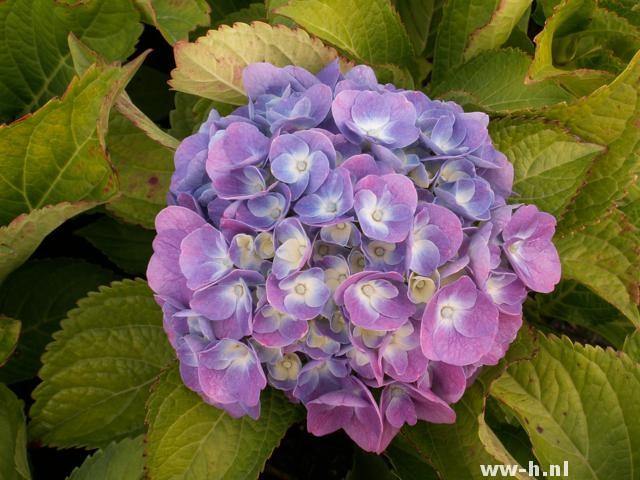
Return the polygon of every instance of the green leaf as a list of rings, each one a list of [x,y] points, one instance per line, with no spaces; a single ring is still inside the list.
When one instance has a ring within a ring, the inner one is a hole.
[[[505,119],[492,122],[490,126],[490,133],[496,147],[506,155],[514,165],[515,177],[513,189],[518,194],[517,201],[524,203],[534,203],[543,210],[558,216],[562,214],[582,184],[587,170],[591,165],[595,156],[606,149],[602,146],[584,142],[579,138],[550,122],[519,119]]]
[[[111,115],[109,132],[107,138],[107,145],[114,165],[118,172],[120,183],[120,194],[109,202],[106,207],[109,212],[128,222],[140,225],[147,228],[153,228],[156,214],[166,206],[166,197],[174,167],[173,157],[174,151],[151,138],[128,119],[119,114],[115,113]]]
[[[86,239],[95,247],[104,253],[110,260],[124,271],[131,274],[143,274],[146,270],[148,262],[153,252],[151,245],[155,235],[154,230],[148,230],[138,226],[122,223],[108,217],[103,217],[74,232]]]
[[[208,0],[212,11],[211,15],[213,20],[216,21],[234,12],[244,8],[248,7],[252,0]]]
[[[42,364],[40,360],[46,346],[52,339],[53,332],[59,329],[59,322],[64,319],[68,311],[76,306],[76,302],[90,291],[115,279],[114,273],[101,267],[81,260],[64,258],[42,260],[32,260],[10,275],[0,289],[0,312],[20,320],[22,324],[22,331],[19,343],[14,356],[0,371],[0,382],[12,383],[35,377]]]
[[[212,26],[217,28],[221,25],[232,25],[237,22],[250,24],[255,21],[267,22],[267,11],[264,3],[252,3],[247,7],[230,13],[215,22]]]
[[[465,49],[469,41],[469,35],[489,22],[500,0],[447,0],[443,6],[442,19],[439,27],[435,43],[433,73],[433,81],[440,82],[452,68],[463,63]]]
[[[629,357],[637,363],[640,363],[640,330],[636,330],[628,336],[624,343],[623,350]]]
[[[209,5],[206,0],[135,0],[137,7],[141,10],[144,20],[157,28],[162,34],[165,39],[172,45],[179,40],[187,39],[189,32],[194,30],[199,26],[208,26],[210,23],[210,16],[211,10]]]
[[[136,41],[142,30],[137,11],[129,0],[90,0],[65,4],[61,2],[22,0],[8,0],[0,3],[0,112],[0,123],[30,112],[45,104],[48,99],[63,93],[75,73],[67,41],[68,32],[73,32],[75,36],[110,62],[127,58],[133,52]]]
[[[550,107],[534,115],[562,122],[569,130],[586,141],[606,146],[608,151],[596,158],[582,188],[560,226],[564,231],[583,227],[586,223],[595,222],[615,205],[615,201],[622,197],[635,180],[634,176],[640,173],[640,130],[637,126],[640,122],[640,53],[638,53],[625,71],[618,76],[611,84],[599,89],[589,96],[576,100],[570,104]]]
[[[509,38],[512,32],[522,17],[532,4],[532,0],[500,0],[500,1],[488,22],[471,33],[468,40],[463,56],[465,60],[469,60],[481,52],[496,49],[503,45]]]
[[[276,13],[292,19],[312,34],[333,45],[359,63],[366,63],[376,65],[396,65],[410,69],[414,68],[414,53],[411,42],[398,14],[393,8],[388,0],[293,0],[276,9]]]
[[[427,44],[431,30],[437,3],[440,4],[441,0],[394,0],[394,4],[406,29],[413,46],[414,51],[419,55],[426,50]]]
[[[540,351],[532,360],[516,363],[491,385],[491,394],[514,411],[529,435],[542,470],[548,470],[551,464],[561,465],[568,460],[571,478],[588,479],[634,478],[640,467],[640,418],[637,414],[637,400],[640,396],[640,367],[623,354],[597,347],[574,344],[566,338],[540,336]]]
[[[27,437],[24,410],[23,412],[24,403],[20,400],[4,385],[0,383],[0,477],[4,480],[27,480],[31,479],[27,457],[26,446]]]
[[[586,95],[611,79],[608,71],[619,74],[640,47],[640,31],[622,15],[600,8],[595,0],[565,0],[557,6],[547,21],[543,30],[536,38],[537,49],[530,71],[531,79],[538,80],[555,76],[568,88],[579,94]],[[544,7],[545,13],[550,13],[551,4]]]
[[[519,110],[537,108],[569,100],[574,98],[552,80],[529,85],[525,81],[530,59],[524,52],[512,48],[482,53],[467,62],[440,75],[441,80],[431,84],[429,94],[436,97],[456,101],[469,108],[475,108],[490,112],[506,113]]]
[[[626,215],[636,228],[640,228],[640,185],[635,184],[630,186],[627,196],[622,201],[620,205],[621,211]]]
[[[98,205],[94,202],[87,202],[69,203],[65,202],[35,210],[28,214],[23,214],[14,219],[9,225],[0,228],[0,285],[7,275],[24,263],[37,248],[45,237],[68,219]]]
[[[461,399],[454,407],[456,414],[456,423],[448,425],[439,425],[426,422],[418,422],[415,426],[403,428],[397,438],[392,442],[392,446],[435,468],[443,478],[462,479],[483,478],[479,464],[517,463],[485,423],[484,418],[485,403],[490,384],[510,364],[531,357],[536,347],[536,339],[525,326],[521,331],[518,338],[511,347],[505,359],[496,367],[486,368]],[[387,452],[394,463],[399,463],[402,459],[394,460],[392,449]],[[519,473],[521,479],[527,477]]]
[[[346,476],[344,480],[368,480],[374,478],[377,480],[398,480],[398,475],[392,471],[385,461],[384,457],[357,449],[354,453],[353,466]]]
[[[99,450],[87,458],[80,467],[76,467],[67,480],[139,480],[143,478],[144,465],[143,454],[143,435],[133,439],[126,438],[116,443],[112,443],[103,449]]]
[[[241,73],[246,65],[256,62],[269,62],[277,66],[296,65],[316,73],[337,56],[337,52],[311,37],[302,29],[291,29],[282,25],[272,26],[258,21],[251,25],[237,24],[232,27],[223,26],[216,30],[210,30],[205,37],[201,37],[194,43],[178,42],[174,51],[177,68],[172,71],[171,86],[179,91],[229,104],[242,105],[246,103],[246,97],[242,84]]]
[[[161,480],[177,478],[194,479],[214,478],[219,479],[256,479],[263,468],[265,463],[289,427],[301,417],[299,407],[287,401],[280,392],[268,389],[262,393],[260,419],[255,421],[247,417],[235,419],[218,409],[206,403],[195,393],[183,386],[177,367],[162,374],[147,404],[147,417],[148,429],[145,452],[148,476],[153,480]]]
[[[12,318],[8,317],[4,315],[0,315],[0,367],[6,364],[14,351],[19,339],[21,327],[21,322]],[[0,374],[1,376],[5,370],[0,370]]]
[[[43,358],[43,367],[40,372],[41,382],[33,392],[34,403],[30,412],[32,420],[30,433],[46,444],[63,448],[77,446],[90,448],[103,447],[112,441],[142,433],[144,429],[144,405],[149,393],[149,387],[161,371],[174,357],[162,327],[162,314],[145,282],[126,280],[113,283],[111,287],[104,287],[78,302],[78,308],[69,312],[68,318],[62,321],[62,330],[56,333]]]
[[[103,139],[109,110],[114,100],[143,60],[143,56],[123,68],[95,66],[86,71],[80,78],[74,78],[63,98],[53,100],[34,114],[18,122],[0,127],[0,224],[4,224],[20,214],[39,209],[47,205],[65,202],[92,201],[104,201],[115,193],[117,181],[104,149]]]
[[[620,310],[636,327],[640,327],[640,316],[637,303],[640,280],[637,274],[640,267],[640,258],[637,253],[640,241],[636,228],[632,226],[621,212],[614,210],[611,214],[591,224],[587,224],[569,232],[560,232],[554,239],[562,264],[563,278],[575,280],[585,285],[608,302]]]
[[[582,285],[574,281],[563,280],[556,287],[553,292],[546,294],[536,294],[531,301],[525,304],[525,317],[530,320],[535,318],[541,323],[546,324],[554,320],[561,320],[595,333],[617,348],[621,348],[626,336],[634,329],[626,318],[614,307]],[[588,343],[593,343],[598,339],[594,338]]]

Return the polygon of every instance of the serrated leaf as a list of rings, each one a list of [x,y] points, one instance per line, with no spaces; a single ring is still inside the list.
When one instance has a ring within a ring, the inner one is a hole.
[[[410,69],[414,68],[414,51],[408,35],[397,13],[388,0],[293,0],[276,9],[275,13],[288,17],[314,35],[333,45],[360,63],[387,65],[393,64]]]
[[[640,330],[634,330],[626,339],[624,343],[623,350],[631,359],[640,364]]]
[[[210,16],[211,10],[209,5],[206,0],[135,0],[137,7],[141,10],[145,21],[155,26],[169,43],[173,45],[176,41],[188,38],[188,34],[199,26],[208,26],[210,22]]]
[[[12,124],[0,127],[0,224],[5,224],[18,215],[42,208],[47,205],[65,202],[92,201],[105,201],[117,191],[117,180],[104,150],[104,136],[109,110],[116,97],[132,76],[145,56],[141,57],[123,68],[112,66],[95,66],[89,69],[80,77],[75,77],[62,99],[54,99],[34,114]]]
[[[107,145],[114,165],[118,172],[120,183],[120,194],[109,202],[106,207],[109,212],[128,222],[140,225],[147,228],[153,228],[156,214],[166,206],[166,196],[169,189],[170,181],[174,168],[173,157],[174,151],[150,138],[147,134],[122,115],[115,113],[111,115],[109,132],[107,138]]]
[[[505,113],[527,109],[537,108],[569,100],[573,97],[553,81],[548,81],[529,85],[525,81],[530,59],[523,51],[509,48],[482,53],[469,61],[440,75],[441,80],[430,85],[429,94],[436,97],[456,101],[466,107],[480,109],[490,112]]]
[[[145,229],[139,226],[122,223],[108,217],[102,217],[97,220],[78,230],[75,233],[86,239],[95,247],[104,253],[110,260],[124,271],[131,274],[144,274],[150,257],[153,252],[151,244],[155,236],[155,231]]]
[[[83,297],[89,292],[116,279],[116,275],[107,269],[76,259],[59,258],[43,260],[32,260],[11,274],[0,288],[0,312],[18,319],[22,320],[22,331],[19,343],[14,356],[0,371],[0,382],[12,383],[35,377],[42,364],[40,360],[46,346],[52,339],[51,335],[59,328],[59,322],[64,319],[68,311],[75,307],[77,300]]]
[[[440,82],[451,69],[463,63],[465,49],[469,41],[469,36],[475,31],[488,23],[501,0],[448,0],[443,6],[441,23],[438,29],[434,50],[433,81]]]
[[[595,333],[617,348],[621,348],[626,337],[634,328],[621,312],[584,286],[574,281],[563,280],[555,287],[554,291],[548,294],[538,294],[525,304],[525,317],[531,320],[535,318],[542,323],[557,319],[588,330]]]
[[[94,202],[79,202],[77,203],[62,203],[55,205],[50,205],[27,214],[23,214],[14,219],[9,225],[0,228],[0,285],[7,275],[24,263],[36,249],[45,237],[68,219],[98,205]]]
[[[481,52],[498,48],[504,44],[509,38],[513,30],[525,13],[531,6],[533,0],[500,0],[488,22],[477,29],[470,34],[463,54],[464,60],[469,60]]]
[[[539,353],[531,360],[516,363],[491,385],[491,394],[514,411],[531,438],[535,454],[542,470],[549,470],[549,464],[561,465],[568,460],[571,478],[588,479],[634,478],[640,467],[640,418],[637,414],[637,399],[640,395],[640,368],[625,355],[597,347],[574,344],[568,339],[541,336]]]
[[[63,447],[81,446],[89,448],[103,447],[113,441],[142,433],[144,429],[144,406],[151,385],[160,372],[174,357],[162,327],[162,313],[145,281],[126,280],[101,289],[78,302],[78,308],[70,312],[43,357],[43,367],[39,374],[42,380],[33,393],[34,403],[29,413],[32,419],[30,433],[48,445]]]
[[[287,401],[281,393],[268,389],[262,393],[260,419],[255,421],[247,417],[235,419],[205,402],[195,393],[183,386],[177,367],[162,374],[148,402],[147,415],[148,430],[145,451],[149,480],[161,480],[177,478],[188,479],[256,479],[263,468],[265,463],[291,424],[300,418],[300,408]]]
[[[67,34],[72,31],[77,38],[99,53],[109,62],[125,59],[132,54],[135,43],[142,30],[137,11],[129,0],[89,0],[68,5],[61,2],[22,0],[8,0],[0,3],[0,101],[0,123],[7,121],[33,111],[46,103],[48,99],[63,93],[74,74],[74,68],[67,42]]]
[[[195,43],[177,42],[174,52],[177,68],[173,70],[170,83],[176,90],[225,103],[241,105],[246,103],[246,96],[242,84],[241,74],[244,67],[251,63],[263,61],[279,66],[296,65],[316,72],[337,57],[337,52],[311,37],[301,29],[291,29],[281,25],[273,26],[260,22],[256,22],[250,25],[237,24],[232,27],[223,26],[216,30],[210,30],[205,37],[200,37]]]
[[[571,230],[597,220],[615,205],[615,201],[622,197],[631,185],[637,181],[637,176],[640,171],[640,130],[638,126],[640,119],[640,53],[638,53],[625,71],[618,76],[611,84],[601,88],[588,97],[581,98],[569,104],[550,107],[538,113],[549,119],[560,121],[571,131],[586,141],[606,146],[608,150],[596,159],[585,180],[585,186],[576,197],[575,201],[560,225],[560,229]]]
[[[592,163],[595,156],[605,150],[603,146],[585,142],[554,124],[542,121],[517,119],[505,119],[492,122],[490,126],[491,137],[497,148],[507,156],[514,166],[515,178],[513,189],[516,193],[518,202],[527,203],[534,203],[541,209],[557,216],[561,215],[582,184],[585,173]]]
[[[462,479],[483,478],[479,464],[517,464],[495,435],[489,429],[484,420],[485,401],[491,384],[509,364],[531,357],[536,349],[537,338],[525,327],[521,331],[518,338],[500,364],[494,367],[486,368],[483,372],[467,390],[461,400],[455,404],[456,423],[448,425],[439,425],[421,421],[412,427],[405,426],[393,442],[392,446],[434,467],[443,478]],[[392,449],[386,453],[394,460]],[[519,478],[528,478],[524,474],[518,473]]]
[[[21,322],[19,321],[4,315],[0,315],[0,367],[4,366],[11,356],[14,351],[19,339],[21,328]],[[4,370],[0,370],[0,375],[3,375]],[[2,312],[1,307],[0,312]]]
[[[143,478],[144,465],[143,454],[143,436],[132,439],[126,438],[116,443],[112,443],[103,449],[99,450],[87,458],[80,467],[75,468],[67,480],[139,480]]]
[[[24,403],[15,396],[4,384],[0,384],[0,477],[4,480],[30,480],[31,476],[27,459],[26,444],[27,437],[24,410]]]
[[[618,210],[592,224],[587,224],[568,233],[560,233],[554,240],[562,262],[563,278],[575,280],[585,285],[623,313],[636,327],[640,327],[640,315],[638,308],[640,281],[638,275],[640,259],[638,252],[640,241],[637,231]]]

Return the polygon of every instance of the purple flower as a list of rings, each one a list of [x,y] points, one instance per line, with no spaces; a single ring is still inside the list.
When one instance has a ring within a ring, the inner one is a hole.
[[[187,281],[187,285],[190,289],[195,290],[215,282],[225,276],[231,269],[233,265],[226,242],[222,234],[213,226],[206,224],[192,232],[183,239],[180,245],[179,265],[182,272]]]
[[[208,286],[196,291],[191,302],[191,308],[195,311],[214,321],[214,329],[217,338],[230,338],[238,340],[247,335],[251,334],[251,322],[253,314],[252,297],[250,287],[264,283],[264,278],[258,272],[246,270],[234,270],[215,284]]]
[[[335,151],[330,139],[318,131],[303,131],[290,134],[284,134],[277,137],[273,140],[269,154],[271,170],[275,178],[289,185],[292,195],[292,199],[296,200],[304,193],[313,193],[319,188],[327,177],[331,168],[335,163]]]
[[[306,196],[300,199],[294,207],[294,211],[298,214],[302,222],[311,225],[327,225],[341,219],[353,207],[353,188],[349,172],[342,168],[338,168],[329,173],[324,182],[315,193]]]
[[[295,353],[287,353],[272,363],[267,363],[269,383],[280,390],[288,391],[292,391],[295,387],[302,367],[302,363],[299,356]]]
[[[454,365],[465,365],[474,363],[490,350],[498,328],[498,310],[484,293],[478,290],[473,281],[468,276],[464,276],[440,289],[427,305],[422,318],[421,343],[425,356],[431,360],[438,360]]]
[[[432,204],[424,204],[415,217],[409,238],[409,248],[408,263],[411,270],[423,276],[429,276],[441,265],[455,256],[462,243],[463,236],[461,223],[457,216],[444,207]]]
[[[378,348],[381,370],[397,381],[411,383],[419,379],[425,370],[428,362],[421,351],[420,342],[420,330],[417,322],[407,322],[396,330],[389,333]]]
[[[519,315],[522,311],[522,305],[526,298],[527,293],[524,285],[513,272],[497,270],[490,273],[484,283],[483,290],[491,299],[501,312],[513,315]]]
[[[306,320],[301,320],[288,314],[281,312],[269,305],[265,305],[256,313],[253,324],[253,337],[261,344],[268,347],[282,347],[287,346],[304,337],[309,330],[308,323]]]
[[[467,219],[474,220],[487,220],[491,217],[489,209],[493,205],[495,196],[488,181],[479,177],[464,177],[454,181],[440,184],[434,191],[436,198],[436,203],[445,206],[460,215]]]
[[[152,290],[162,298],[171,298],[184,305],[188,304],[191,297],[191,293],[179,265],[180,245],[185,237],[205,224],[205,220],[187,208],[175,206],[169,206],[158,214],[155,221],[157,235],[153,242],[154,253],[147,268],[147,279]]]
[[[380,176],[370,175],[357,182],[354,205],[357,216],[364,234],[373,239],[395,243],[403,241],[409,233],[410,223],[417,206],[417,194],[413,183],[406,177],[396,174],[391,174]]]
[[[291,198],[291,194],[288,188],[283,185],[278,185],[274,190],[247,200],[241,201],[231,206],[225,211],[224,215],[231,215],[227,218],[233,218],[257,230],[271,230],[275,225],[279,221],[285,216],[289,208]]]
[[[348,315],[349,320],[355,325],[374,330],[394,330],[407,322],[409,317],[415,312],[415,307],[407,297],[407,289],[400,274],[393,272],[386,273],[366,271],[352,275],[337,288],[334,297],[337,304],[344,307]]]
[[[324,272],[319,268],[312,268],[307,270],[294,273],[280,280],[274,274],[268,275],[266,286],[268,302],[277,309],[300,319],[309,320],[320,314],[329,298],[330,292],[324,281]]]
[[[389,384],[383,389],[380,402],[384,423],[384,438],[382,442],[383,450],[387,446],[404,424],[415,425],[419,419],[433,423],[454,423],[456,417],[455,413],[447,403],[429,390],[421,390],[403,383],[395,382]]]
[[[533,206],[512,206],[513,166],[491,143],[485,113],[467,112],[453,102],[432,101],[422,93],[379,84],[372,68],[358,65],[343,75],[337,59],[315,75],[300,67],[278,67],[265,63],[249,65],[242,74],[249,102],[223,118],[214,110],[196,134],[186,138],[176,151],[174,172],[167,200],[170,205],[156,217],[157,234],[147,276],[163,315],[163,326],[178,358],[183,383],[210,404],[236,416],[259,417],[261,391],[268,384],[307,408],[308,430],[319,436],[342,428],[365,450],[381,453],[403,425],[417,422],[452,423],[456,417],[451,407],[486,366],[501,360],[522,326],[522,306],[529,290],[550,291],[560,278],[559,258],[551,241],[556,221]]]
[[[498,319],[499,320],[497,333],[491,348],[488,353],[479,359],[478,364],[485,365],[496,365],[506,353],[511,343],[515,340],[518,331],[522,325],[522,317],[521,313],[515,314],[510,314],[500,311]]]
[[[239,413],[235,417],[246,413],[256,420],[259,415],[259,403],[261,390],[266,387],[266,378],[256,354],[252,348],[243,343],[225,338],[210,348],[198,353],[198,375],[203,394],[215,404],[223,406],[230,414]],[[234,405],[235,412],[226,407]]]
[[[412,104],[400,93],[350,90],[344,90],[336,95],[332,105],[332,113],[337,126],[342,134],[353,143],[358,144],[368,142],[392,148],[403,148],[414,142],[419,136],[419,129],[415,127],[416,117],[416,111]]]
[[[353,377],[348,377],[340,390],[329,392],[305,404],[308,412],[307,421],[307,428],[310,433],[319,436],[328,434],[342,429],[364,450],[381,453],[380,445],[383,425],[381,415],[378,407],[370,392],[362,382]]]
[[[390,243],[377,240],[368,240],[363,243],[363,252],[367,261],[366,270],[372,270],[386,272],[394,271],[404,275],[405,271],[406,243]]]
[[[320,360],[311,360],[303,366],[299,374],[297,384],[293,392],[294,398],[306,403],[327,393],[340,389],[349,373],[347,365],[344,360],[338,360],[330,357]]]
[[[252,165],[226,172],[215,173],[212,183],[218,196],[223,199],[234,200],[239,200],[253,198],[266,191],[267,187],[264,172],[260,169]]]
[[[219,174],[243,167],[262,163],[266,158],[269,148],[269,140],[253,124],[242,122],[233,123],[213,137],[209,146],[209,151],[206,163],[206,169],[210,178],[214,178]]]
[[[350,245],[350,247],[359,245],[361,240],[361,236],[359,231],[352,221],[343,221],[323,226],[320,230],[320,238],[324,241],[345,247]]]
[[[311,244],[299,220],[292,218],[287,218],[278,223],[274,231],[275,237],[275,254],[273,262],[273,273],[278,280],[283,278],[293,272],[301,269],[311,256],[312,251]]]
[[[296,67],[278,68],[266,63],[255,63],[244,69],[243,76],[243,83],[251,102],[249,110],[251,118],[259,124],[269,129],[272,134],[281,130],[286,131],[311,128],[320,124],[327,115],[331,107],[332,93],[331,88],[303,69]]]
[[[520,208],[514,213],[502,232],[504,243],[503,249],[512,267],[526,286],[535,291],[544,293],[551,292],[560,279],[561,269],[557,251],[551,240],[555,230],[556,221],[552,215],[539,211],[535,205],[528,205]]]

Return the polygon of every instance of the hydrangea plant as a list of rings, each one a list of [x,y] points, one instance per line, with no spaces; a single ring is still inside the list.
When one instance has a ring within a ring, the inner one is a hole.
[[[456,422],[451,404],[458,401],[484,365],[494,365],[503,357],[522,324],[522,306],[528,291],[551,292],[560,279],[560,262],[552,241],[556,220],[533,205],[512,203],[513,166],[493,145],[487,129],[489,118],[485,113],[464,111],[457,103],[429,99],[424,93],[380,84],[371,68],[359,65],[342,74],[336,60],[314,75],[301,67],[254,63],[245,68],[241,77],[250,102],[223,117],[214,108],[196,133],[184,139],[177,150],[167,207],[157,215],[154,251],[146,275],[163,311],[165,331],[178,356],[182,381],[210,404],[235,416],[259,417],[261,392],[268,386],[283,391],[289,399],[307,408],[307,431],[320,436],[342,429],[364,450],[381,453],[404,424]]]
[[[88,0],[76,1],[0,0],[0,479],[201,480],[484,479],[486,474],[633,480],[640,470],[640,309],[640,15],[636,0]]]

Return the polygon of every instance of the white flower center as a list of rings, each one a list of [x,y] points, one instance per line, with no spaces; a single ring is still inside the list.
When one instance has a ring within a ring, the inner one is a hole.
[[[440,313],[441,317],[445,319],[451,319],[453,316],[455,311],[452,307],[448,306],[444,306],[441,310]]]

